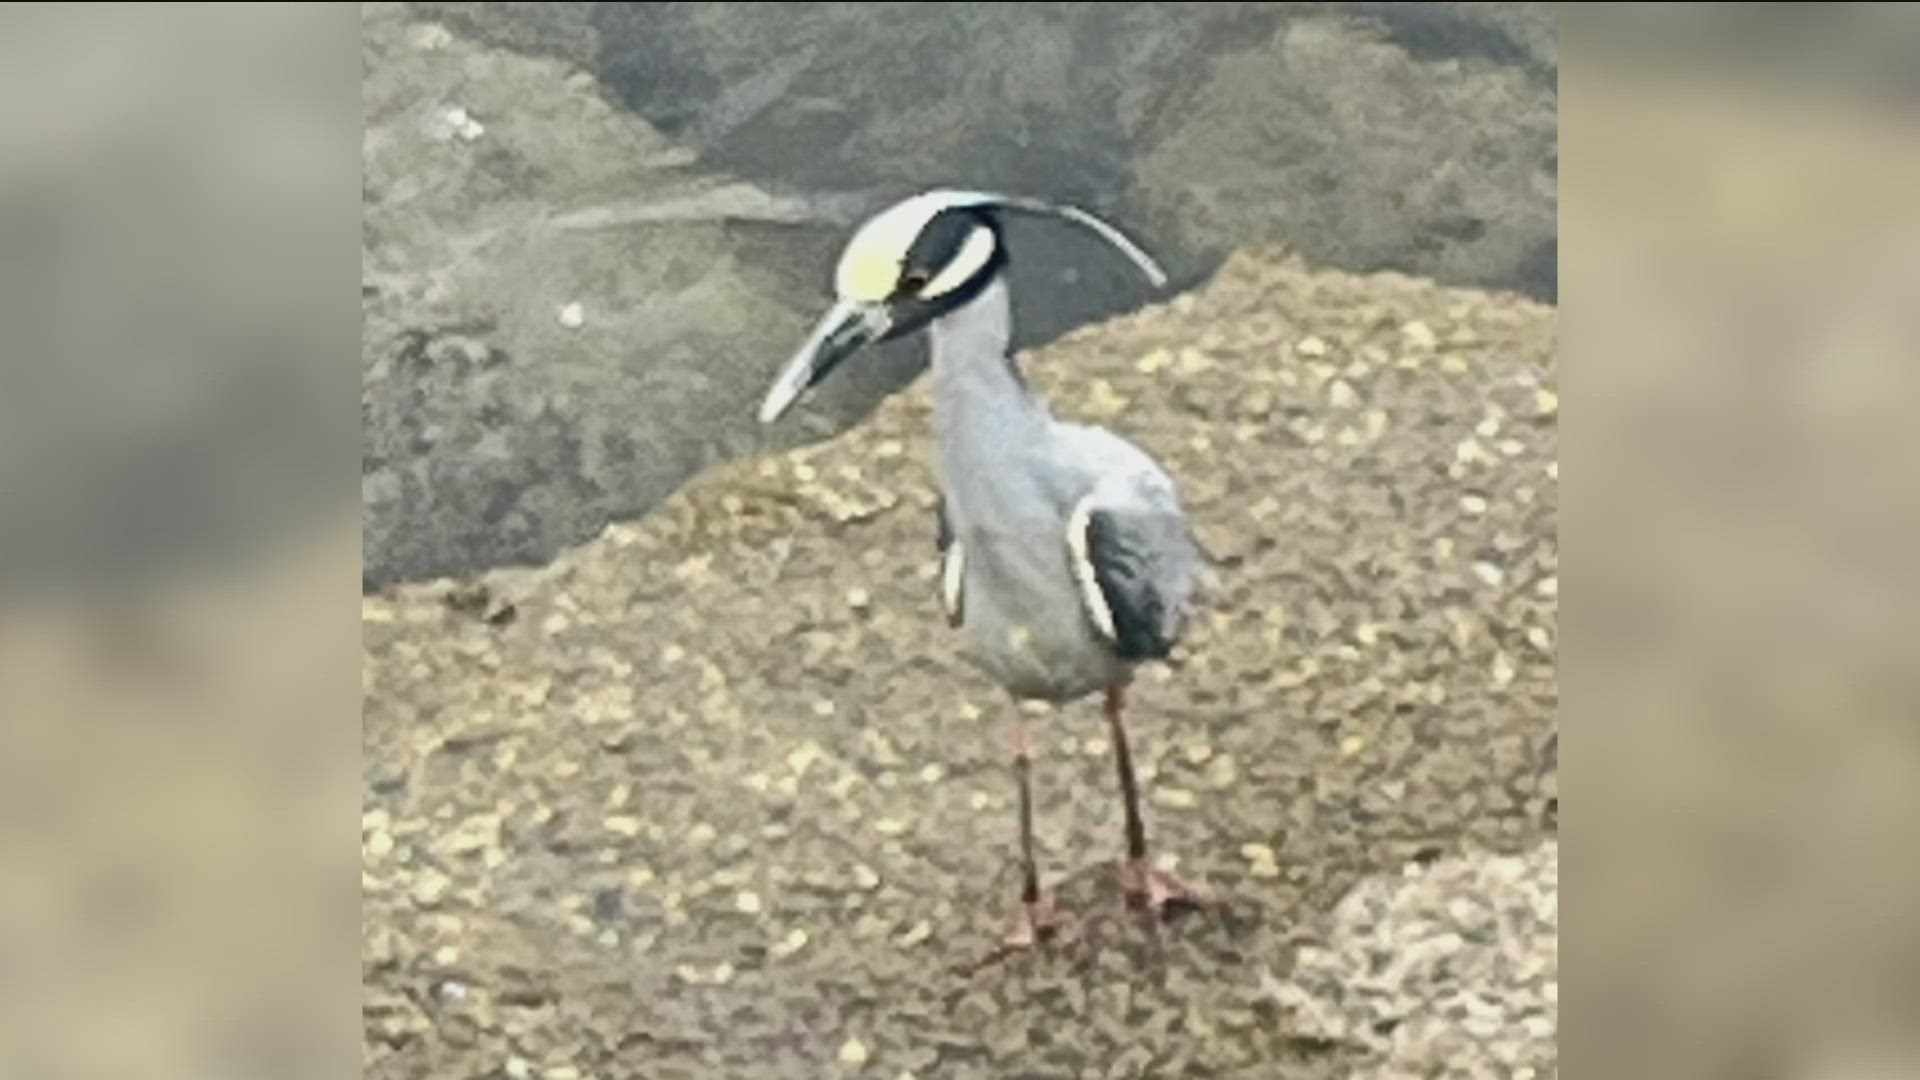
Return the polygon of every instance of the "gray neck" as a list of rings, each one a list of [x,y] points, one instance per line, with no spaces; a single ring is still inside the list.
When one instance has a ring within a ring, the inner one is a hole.
[[[997,275],[974,299],[934,320],[930,328],[932,366],[934,370],[935,421],[943,451],[951,462],[972,446],[1002,450],[1030,437],[1048,421],[1045,406],[1028,388],[1010,356],[1011,322],[1010,296],[1003,275]]]

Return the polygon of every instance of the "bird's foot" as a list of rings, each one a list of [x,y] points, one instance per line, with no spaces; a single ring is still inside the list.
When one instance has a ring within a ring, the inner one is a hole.
[[[1050,895],[1043,895],[1037,899],[1024,902],[1011,927],[1003,939],[1003,944],[1011,949],[1023,950],[1052,941],[1060,933],[1065,921]]]
[[[1169,874],[1154,867],[1146,859],[1123,859],[1120,865],[1122,890],[1130,907],[1163,916],[1200,907],[1203,901],[1196,891],[1183,884]]]
[[[1065,938],[1072,938],[1074,929],[1070,921],[1058,911],[1050,897],[1043,895],[1040,899],[1023,903],[1022,907],[1010,921],[1011,925],[995,947],[983,955],[956,968],[958,974],[972,975],[992,965],[1037,952],[1037,947],[1050,946]]]

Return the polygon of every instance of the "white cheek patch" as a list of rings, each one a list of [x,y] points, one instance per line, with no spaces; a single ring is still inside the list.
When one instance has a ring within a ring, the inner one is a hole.
[[[920,298],[933,299],[953,291],[972,279],[993,257],[995,249],[994,233],[983,226],[974,228],[968,235],[956,255],[919,292]]]

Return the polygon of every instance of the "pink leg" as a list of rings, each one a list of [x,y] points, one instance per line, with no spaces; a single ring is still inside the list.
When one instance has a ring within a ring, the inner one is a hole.
[[[1022,709],[1016,716],[1014,743],[1014,769],[1018,783],[1023,885],[1022,891],[1023,915],[1021,922],[1008,936],[1008,944],[1025,947],[1050,937],[1058,927],[1059,920],[1050,897],[1044,896],[1040,887],[1033,833],[1033,819],[1030,781],[1032,742],[1027,714]]]
[[[1152,867],[1149,859],[1144,827],[1140,811],[1137,785],[1122,716],[1124,705],[1124,687],[1115,686],[1106,691],[1105,708],[1115,749],[1116,760],[1124,802],[1127,853],[1121,865],[1122,887],[1130,906],[1160,912],[1175,904],[1192,904],[1195,900],[1194,894],[1168,875]]]

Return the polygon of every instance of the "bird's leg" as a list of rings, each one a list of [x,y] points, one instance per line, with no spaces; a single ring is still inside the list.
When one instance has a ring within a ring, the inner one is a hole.
[[[1130,906],[1159,912],[1170,905],[1192,903],[1194,898],[1191,892],[1168,875],[1154,868],[1149,860],[1144,826],[1140,811],[1137,784],[1123,721],[1124,687],[1116,686],[1108,688],[1105,700],[1105,710],[1111,731],[1124,803],[1127,852],[1122,865],[1122,887]]]
[[[1057,917],[1050,899],[1041,892],[1035,848],[1030,777],[1032,754],[1032,743],[1028,715],[1023,707],[1016,715],[1013,762],[1017,783],[1023,881],[1022,893],[1023,921],[1010,936],[1010,944],[1024,946],[1049,937],[1057,927]]]

